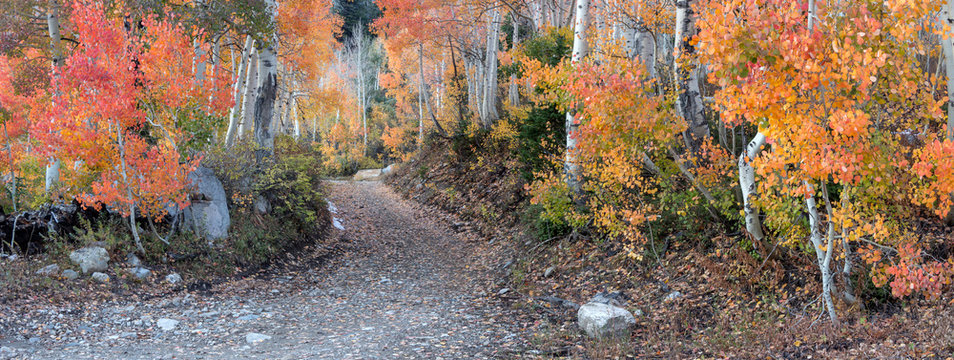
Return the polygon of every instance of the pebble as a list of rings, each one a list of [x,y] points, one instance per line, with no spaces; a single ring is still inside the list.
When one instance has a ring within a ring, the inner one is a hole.
[[[179,323],[179,321],[173,319],[163,318],[162,318],[157,321],[157,326],[164,331],[170,331],[176,328]]]
[[[79,273],[73,270],[69,269],[62,271],[62,275],[65,279],[70,280],[74,280],[78,278],[79,277]]]
[[[91,278],[95,281],[102,283],[106,283],[110,281],[110,277],[106,274],[101,272],[94,272],[91,276]]]
[[[268,340],[270,340],[272,337],[268,335],[257,333],[247,333],[246,338],[246,342],[253,345]]]
[[[52,276],[59,272],[60,268],[59,265],[55,264],[51,264],[40,269],[35,272],[36,275],[45,276]]]
[[[139,267],[135,267],[137,268],[130,269],[130,274],[139,280],[144,280],[151,276],[151,270],[145,268]]]
[[[165,281],[170,284],[176,284],[182,281],[182,277],[178,274],[177,273],[174,273],[170,274],[165,277]]]

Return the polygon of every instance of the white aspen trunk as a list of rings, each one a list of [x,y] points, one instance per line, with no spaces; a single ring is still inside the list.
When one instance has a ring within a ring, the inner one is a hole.
[[[638,53],[637,55],[647,68],[647,78],[652,79],[656,79],[656,65],[657,61],[656,56],[656,48],[657,48],[655,39],[650,31],[640,31],[638,35]]]
[[[235,134],[238,129],[238,121],[240,117],[240,111],[244,102],[242,97],[249,85],[248,83],[249,79],[246,75],[250,66],[250,60],[253,43],[252,36],[246,36],[245,44],[242,52],[237,74],[233,88],[233,105],[230,110],[229,115],[229,119],[225,142],[227,147],[231,147],[234,142]]]
[[[237,136],[241,137],[249,133],[251,130],[254,117],[255,102],[255,98],[258,87],[258,59],[259,57],[257,49],[254,49],[255,43],[253,40],[253,46],[250,50],[246,72],[246,80],[245,91],[243,98],[241,117]]]
[[[301,135],[301,131],[300,120],[298,116],[297,105],[296,103],[297,97],[293,95],[291,103],[291,115],[293,123],[293,135],[296,140],[300,139]]]
[[[500,13],[495,10],[488,24],[488,34],[486,56],[486,63],[487,69],[485,75],[484,90],[485,94],[483,100],[484,110],[483,127],[488,130],[499,117],[496,104],[497,98],[497,90],[498,86],[497,81],[498,70],[497,55],[499,47]]]
[[[419,94],[418,99],[419,119],[418,149],[422,148],[423,144],[424,122],[424,83],[423,60],[423,45],[419,43],[419,62],[420,72],[418,88]]]
[[[820,228],[820,220],[815,199],[814,191],[811,184],[807,181],[803,182],[806,187],[808,195],[806,199],[806,204],[809,215],[810,229],[810,240],[816,253],[818,265],[821,272],[823,287],[823,291],[822,295],[830,320],[834,324],[838,325],[838,320],[831,295],[832,291],[832,276],[830,266],[833,251],[832,244],[832,239],[830,236],[826,244],[822,244],[822,234]]]
[[[271,44],[264,44],[264,48],[260,50],[258,57],[258,82],[259,86],[256,96],[254,115],[254,137],[257,144],[261,149],[256,156],[260,160],[267,156],[272,156],[274,149],[274,134],[271,129],[278,87],[277,64],[278,66],[277,51],[278,41],[276,33],[271,40]],[[278,5],[277,0],[266,0],[266,7],[271,17],[270,22],[275,25],[278,12]]]
[[[510,77],[510,81],[508,97],[511,106],[519,106],[519,88],[516,74],[512,74]],[[512,14],[513,32],[513,46],[511,47],[516,47],[519,43],[520,39],[519,34],[519,20],[516,14]]]
[[[48,33],[49,34],[52,60],[53,75],[55,79],[59,79],[59,73],[64,61],[63,51],[60,43],[62,39],[60,30],[59,15],[59,4],[58,0],[50,0],[47,17]],[[45,167],[45,192],[49,193],[54,186],[59,182],[60,172],[60,159],[50,159],[50,163]],[[56,100],[59,94],[59,90],[55,89],[52,101],[55,108]]]
[[[465,72],[467,87],[468,107],[473,111],[477,103],[477,99],[475,93],[475,88],[476,78],[472,63],[467,57],[464,57]]]
[[[621,25],[615,32],[616,37],[623,40],[623,51],[625,56],[632,58],[639,56],[639,46],[641,45],[638,41],[638,35],[639,31],[636,29],[637,25],[634,20],[623,14],[624,18]],[[640,59],[644,61],[646,59]]]
[[[742,194],[743,202],[744,217],[746,229],[753,238],[760,242],[765,238],[758,212],[753,206],[751,196],[756,195],[756,190],[755,173],[751,163],[761,151],[766,142],[766,138],[760,131],[746,147],[745,151],[741,154],[738,162],[739,172],[739,180]]]
[[[567,186],[575,193],[579,193],[581,190],[580,184],[581,170],[576,153],[578,144],[576,137],[579,129],[579,120],[575,116],[572,111],[568,111],[566,115],[566,154],[564,168]],[[586,35],[589,19],[589,10],[590,4],[589,0],[577,0],[576,5],[576,17],[574,29],[574,41],[571,61],[574,65],[579,63],[587,54],[588,50],[588,46]]]
[[[209,63],[212,68],[211,72],[211,76],[209,80],[209,86],[213,86],[216,78],[221,67],[219,63],[220,40],[218,38],[212,45],[211,52],[209,58]],[[214,101],[214,93],[210,92],[206,108],[207,112],[212,113],[212,105]]]
[[[274,141],[274,134],[271,130],[278,88],[277,80],[277,55],[274,45],[269,45],[260,50],[258,60],[259,88],[256,94],[254,114],[254,138],[257,144],[262,149],[258,151],[260,157],[269,156],[273,153]]]
[[[694,0],[677,0],[676,5],[676,11],[674,57],[674,76],[677,93],[676,104],[676,110],[687,123],[695,145],[711,135],[704,117],[704,106],[700,90],[698,67],[694,67],[688,63],[688,57],[691,56],[694,48],[689,42],[695,33],[694,18],[692,7]]]
[[[195,79],[195,86],[202,87],[205,79],[206,65],[206,61],[204,58],[206,54],[205,50],[202,49],[200,40],[196,38],[193,42],[194,53],[193,66]]]
[[[286,96],[283,114],[281,124],[282,122],[282,132],[287,134],[286,130],[291,126],[292,122],[291,115],[293,107],[294,101],[294,88],[295,84],[293,79],[292,84],[293,87],[288,89]]]
[[[945,70],[948,78],[947,81],[948,103],[947,140],[954,140],[954,29],[952,27],[952,31],[945,35],[948,37],[941,37],[942,46],[945,59]],[[944,29],[944,25],[954,27],[954,4],[954,0],[948,0],[940,15],[941,29]]]

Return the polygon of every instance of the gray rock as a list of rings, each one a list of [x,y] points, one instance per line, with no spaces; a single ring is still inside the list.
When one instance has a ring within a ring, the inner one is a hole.
[[[256,212],[263,215],[270,213],[272,209],[272,207],[268,200],[263,196],[259,195],[256,199],[254,205]]]
[[[664,302],[669,302],[674,301],[682,297],[684,295],[680,292],[678,291],[674,291],[670,293],[664,298]]]
[[[211,169],[204,167],[199,167],[187,176],[193,185],[191,205],[182,211],[184,221],[183,225],[186,229],[191,228],[195,230],[210,243],[227,237],[231,222],[227,204],[227,197],[221,182],[215,176]],[[176,215],[176,211],[170,211],[172,215]]]
[[[381,171],[381,176],[387,176],[391,174],[393,174],[396,169],[396,168],[395,164],[390,164],[382,170]]]
[[[69,269],[62,271],[62,277],[68,280],[73,280],[78,279],[79,275],[76,271]]]
[[[94,246],[86,247],[71,252],[70,257],[71,261],[76,264],[79,265],[83,273],[98,272],[106,271],[108,267],[109,256],[105,248]]]
[[[165,277],[165,281],[171,284],[176,284],[182,281],[182,277],[178,274],[177,273],[174,273],[170,274]]]
[[[544,276],[545,278],[550,277],[555,270],[556,268],[555,266],[551,266],[544,270]]]
[[[91,276],[91,278],[95,281],[102,283],[106,283],[110,281],[110,277],[106,274],[101,272],[94,272]]]
[[[161,330],[166,331],[170,331],[175,329],[179,323],[179,321],[172,319],[164,318],[160,318],[162,319],[157,320],[157,325]]]
[[[268,335],[257,333],[247,333],[246,338],[246,342],[253,345],[259,343],[266,341],[266,340],[270,340],[272,337]]]
[[[33,344],[37,344],[42,341],[41,340],[39,337],[31,337],[28,339],[28,343]]]
[[[250,314],[248,315],[246,315],[238,317],[237,320],[244,321],[250,321],[258,319],[259,317],[258,315]]]
[[[624,338],[629,336],[636,324],[635,317],[627,310],[616,306],[600,303],[590,302],[580,307],[578,311],[578,325],[589,337],[601,339],[610,338]]]
[[[136,267],[141,267],[142,265],[141,261],[135,253],[128,253],[126,262],[129,266]]]
[[[35,272],[36,275],[45,276],[52,276],[56,275],[59,271],[60,269],[59,265],[55,264],[51,264],[40,269]]]
[[[134,268],[129,270],[130,274],[138,280],[144,280],[150,277],[152,273],[151,270],[145,268],[139,267]]]
[[[365,170],[361,170],[356,173],[353,177],[353,181],[371,181],[378,180],[382,174],[382,169],[367,169]]]

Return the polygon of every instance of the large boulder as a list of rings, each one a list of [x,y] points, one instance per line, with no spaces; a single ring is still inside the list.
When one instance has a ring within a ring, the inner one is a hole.
[[[365,170],[361,170],[356,173],[353,178],[354,181],[364,181],[368,180],[369,181],[378,180],[382,174],[382,169],[367,169]]]
[[[71,252],[70,256],[70,260],[81,268],[83,273],[98,272],[106,271],[108,267],[109,256],[105,248],[94,246],[89,246]]]
[[[193,229],[200,235],[210,242],[226,238],[231,222],[227,202],[227,197],[222,184],[211,169],[204,167],[199,167],[187,176],[192,185],[191,205],[182,211],[184,227]]]
[[[578,322],[579,326],[589,337],[598,339],[613,338],[624,338],[630,336],[636,324],[635,317],[628,310],[612,305],[595,302],[590,302],[580,307],[578,311]]]
[[[388,176],[394,173],[397,169],[395,164],[391,164],[384,168],[381,172],[381,176]]]

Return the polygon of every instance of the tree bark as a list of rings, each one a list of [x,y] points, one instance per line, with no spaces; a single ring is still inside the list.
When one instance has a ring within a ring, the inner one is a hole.
[[[482,124],[485,129],[489,129],[499,117],[496,104],[497,98],[497,76],[498,72],[497,57],[499,46],[500,15],[499,11],[494,10],[493,14],[489,20],[488,25],[488,33],[485,62],[486,69],[484,73],[482,108]]]
[[[511,74],[510,79],[508,98],[511,106],[519,106],[519,89],[516,74]],[[519,43],[520,39],[519,34],[519,20],[516,14],[512,14],[513,33],[512,42],[512,47],[516,47]]]
[[[698,146],[701,141],[710,136],[710,132],[704,116],[704,105],[700,90],[700,73],[698,68],[689,63],[688,57],[694,52],[694,47],[690,41],[695,34],[694,15],[692,8],[694,0],[678,0],[676,4],[676,18],[674,54],[674,76],[677,94],[676,103],[676,110],[687,123],[689,132],[692,137],[694,147]]]
[[[243,97],[241,116],[237,136],[241,137],[249,133],[252,127],[255,111],[256,96],[259,86],[259,74],[258,70],[259,54],[257,49],[254,49],[257,46],[253,40],[253,50],[249,54],[248,64],[246,74],[246,88]]]
[[[947,140],[954,140],[954,0],[947,0],[945,5],[939,17],[940,25],[942,30],[946,26],[952,27],[952,31],[941,37],[942,46],[945,59],[945,70],[948,78],[947,81],[948,103]]]
[[[565,180],[567,185],[573,193],[579,193],[581,190],[580,182],[581,170],[576,152],[578,147],[577,136],[580,121],[576,119],[572,111],[568,111],[566,115],[566,154],[564,166]],[[587,54],[588,50],[588,43],[586,37],[586,33],[589,21],[589,16],[590,0],[577,0],[576,5],[576,17],[574,29],[574,40],[571,60],[574,65],[578,64]]]
[[[832,237],[828,238],[827,244],[822,244],[822,236],[820,228],[820,220],[815,199],[814,191],[811,184],[807,181],[803,181],[807,191],[806,206],[809,214],[810,232],[810,240],[816,253],[817,260],[821,273],[823,288],[822,296],[831,322],[837,326],[838,320],[831,295],[832,291],[832,276],[830,266],[833,251],[832,246]]]
[[[258,70],[260,82],[256,96],[254,114],[254,137],[257,144],[260,148],[259,153],[259,157],[269,156],[273,153],[274,139],[274,135],[271,130],[271,125],[273,117],[278,88],[277,79],[277,56],[273,45],[269,45],[260,50],[258,62]]]
[[[231,147],[234,142],[235,134],[238,129],[238,121],[240,117],[241,106],[244,102],[242,96],[245,92],[247,87],[249,86],[246,74],[250,66],[250,61],[253,43],[252,36],[246,36],[245,44],[243,49],[238,67],[238,71],[235,82],[233,86],[233,105],[230,110],[228,127],[227,129],[225,143],[227,147]]]
[[[60,30],[59,15],[60,6],[58,0],[50,0],[47,18],[48,31],[52,57],[52,63],[54,84],[59,77],[59,73],[64,61],[63,51],[60,43],[62,39]],[[45,192],[49,193],[54,186],[59,182],[60,170],[60,159],[50,159],[50,163],[46,166],[45,173]],[[54,88],[54,93],[52,101],[55,108],[56,100],[59,94],[59,90]]]
[[[260,50],[258,60],[258,69],[259,85],[256,98],[254,115],[254,137],[259,148],[257,155],[258,160],[274,154],[274,135],[271,129],[278,87],[277,67],[278,63],[277,55],[278,37],[274,33],[270,44],[263,44],[264,48]],[[266,8],[271,17],[270,22],[275,25],[278,12],[278,4],[276,0],[266,0]]]
[[[765,236],[764,235],[758,211],[753,207],[751,196],[756,194],[756,185],[754,169],[751,164],[761,151],[766,142],[766,138],[760,131],[746,147],[745,151],[741,154],[738,162],[739,174],[739,180],[742,193],[744,216],[746,229],[751,236],[757,241],[762,242]]]

